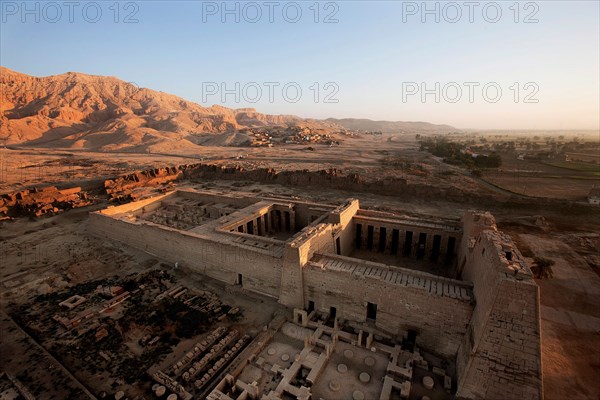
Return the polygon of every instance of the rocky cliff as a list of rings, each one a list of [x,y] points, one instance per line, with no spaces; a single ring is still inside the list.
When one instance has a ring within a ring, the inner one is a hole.
[[[241,109],[237,110],[219,106],[206,107],[170,94],[139,87],[114,77],[96,76],[70,72],[56,76],[34,77],[0,67],[0,144],[14,144],[23,143],[35,147],[74,148],[108,151],[155,152],[170,152],[197,147],[190,138],[190,134],[231,132],[243,128],[278,125],[292,126],[304,123],[326,127],[331,127],[331,123],[303,119],[295,116],[262,114],[253,109]]]

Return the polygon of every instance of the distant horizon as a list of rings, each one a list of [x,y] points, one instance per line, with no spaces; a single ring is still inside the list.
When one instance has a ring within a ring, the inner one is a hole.
[[[457,127],[446,123],[439,123],[430,121],[414,120],[386,120],[374,119],[366,117],[331,117],[319,118],[294,114],[294,116],[305,119],[314,119],[318,120],[337,119],[369,120],[375,122],[397,122],[420,123],[425,123],[442,126],[447,125],[464,133],[472,133],[469,131],[496,132],[500,132],[504,131],[513,132],[518,132],[520,131],[524,133],[529,132],[554,132],[558,133],[571,131],[572,132],[588,132],[586,133],[597,132],[600,134],[600,128],[575,128],[553,129],[508,128],[470,128]],[[69,73],[73,73],[92,76],[105,77],[110,77],[122,80],[117,76],[90,74],[79,71],[66,71],[62,73],[49,75],[36,75],[25,73],[0,64],[0,68],[5,68],[14,72],[31,76],[38,78],[43,78],[61,75]],[[204,107],[219,106],[228,107],[227,105],[215,103],[216,104],[204,104],[182,97],[175,93],[168,93],[180,97],[185,100],[198,104]],[[252,108],[256,109],[259,113],[264,111],[252,106],[250,107],[240,107],[236,109]],[[165,93],[167,92],[157,90],[147,87],[140,87],[140,89],[147,89]],[[276,115],[285,115],[283,114],[273,114]]]
[[[260,9],[262,3],[187,1],[118,2],[112,3],[78,2],[74,10],[57,2],[2,2],[0,31],[2,62],[7,68],[34,76],[49,76],[74,71],[91,75],[112,76],[158,91],[170,93],[202,105],[213,104],[231,108],[253,108],[268,114],[301,116],[314,119],[341,118],[370,119],[376,121],[423,121],[466,129],[557,130],[600,130],[600,3],[593,1],[550,1],[507,3],[477,2],[473,10],[459,3],[367,1],[298,3],[277,1],[275,10]]]
[[[511,128],[507,129],[503,128],[466,128],[458,127],[445,123],[440,123],[429,121],[405,120],[382,120],[365,117],[331,117],[319,118],[294,114],[292,115],[305,119],[318,119],[316,120],[339,119],[368,120],[375,122],[397,122],[420,123],[425,123],[442,126],[447,125],[455,129],[469,133],[471,131],[494,132],[506,131],[513,132],[521,131],[526,132],[557,132],[557,133],[570,131],[577,132],[596,132],[600,133],[600,128],[575,128],[553,129],[540,129],[518,128]],[[122,80],[117,76],[105,75],[89,74],[85,72],[77,71],[66,71],[62,73],[49,75],[36,75],[25,73],[0,64],[0,68],[5,68],[18,73],[24,74],[38,78],[43,78],[61,75],[69,73],[73,73],[91,76],[106,77],[110,77]],[[204,104],[182,97],[175,93],[168,93],[174,95],[183,99],[200,105],[204,107],[218,106],[229,107],[226,105],[217,103],[213,104]],[[259,112],[263,111],[253,106],[249,107],[240,107],[236,109],[250,108],[255,109]],[[167,93],[163,91],[159,91],[148,87],[140,87],[140,89],[147,89],[159,92]],[[273,114],[276,115],[285,115],[283,114]]]

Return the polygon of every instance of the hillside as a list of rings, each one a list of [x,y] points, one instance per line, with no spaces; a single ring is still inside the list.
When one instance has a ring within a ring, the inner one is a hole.
[[[75,148],[109,151],[152,151],[159,147],[174,150],[197,146],[188,139],[190,134],[232,132],[242,128],[278,125],[291,126],[305,123],[327,126],[332,124],[306,120],[294,116],[262,114],[253,109],[241,109],[237,110],[219,106],[205,107],[170,94],[138,87],[113,77],[94,76],[71,72],[59,75],[39,78],[19,73],[0,67],[0,113],[1,119],[0,142],[4,144],[25,144],[38,147]]]
[[[355,119],[351,118],[339,119],[330,118],[324,121],[339,125],[349,130],[356,131],[379,131],[385,133],[439,133],[441,134],[456,131],[457,129],[448,125],[438,125],[425,122],[388,121],[375,121],[368,119]]]
[[[96,76],[70,72],[59,75],[44,77],[34,77],[0,67],[0,144],[5,145],[21,144],[34,147],[83,149],[97,151],[156,152],[174,152],[197,148],[199,144],[223,146],[235,146],[248,141],[248,136],[237,132],[243,129],[279,126],[307,128],[325,134],[339,131],[343,129],[402,133],[411,133],[416,131],[445,133],[454,129],[444,125],[434,125],[422,122],[393,122],[350,119],[330,119],[326,120],[304,119],[296,116],[262,114],[251,108],[232,109],[216,105],[206,107],[173,95],[136,86],[113,77]],[[200,143],[198,137],[215,134],[215,139],[206,138]]]

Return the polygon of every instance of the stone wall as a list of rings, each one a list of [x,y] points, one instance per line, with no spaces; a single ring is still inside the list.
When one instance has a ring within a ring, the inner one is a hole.
[[[136,216],[146,212],[154,211],[162,206],[162,201],[179,195],[179,192],[170,192],[165,194],[129,203],[122,204],[117,206],[111,206],[96,213],[108,216],[115,216],[121,214],[127,214]]]
[[[472,311],[472,306],[469,298],[451,297],[433,293],[420,284],[395,284],[376,276],[340,271],[310,265],[304,269],[303,277],[305,302],[313,301],[316,309],[328,313],[331,307],[335,307],[338,318],[361,322],[366,322],[367,305],[368,301],[377,305],[376,327],[393,336],[403,337],[409,329],[417,332],[417,343],[443,356],[454,357],[465,335]],[[427,277],[427,274],[416,274],[406,271],[411,276]],[[440,278],[440,282],[453,282]],[[366,266],[374,263],[361,262]]]
[[[133,247],[154,255],[158,258],[172,262],[197,272],[230,284],[238,284],[238,274],[242,274],[244,288],[278,298],[280,294],[282,263],[281,257],[268,251],[246,247],[227,240],[220,240],[218,235],[211,237],[193,234],[146,222],[130,222],[104,215],[100,213],[90,213],[90,231],[100,237],[123,242]]]
[[[353,173],[348,174],[336,169],[313,171],[306,170],[278,171],[272,168],[247,169],[235,165],[229,166],[198,163],[140,171],[105,181],[104,187],[111,200],[119,202],[135,200],[136,196],[134,192],[136,188],[161,185],[180,180],[202,181],[207,180],[244,180],[265,183],[319,188],[325,187],[347,191],[353,193],[368,193],[395,196],[397,198],[412,199],[416,197],[423,200],[440,200],[456,202],[463,204],[472,204],[478,206],[504,204],[511,207],[568,209],[572,212],[580,214],[590,212],[591,206],[564,200],[534,197],[519,195],[499,195],[491,192],[482,193],[479,187],[468,189],[450,184],[410,182],[400,177],[378,178],[377,174],[364,176]]]
[[[303,268],[313,256],[315,253],[320,252],[330,253],[335,251],[335,246],[332,233],[332,226],[328,224],[320,224],[315,227],[310,226],[304,229],[301,235],[286,245],[284,250],[283,271],[281,278],[281,291],[280,302],[285,305],[292,308],[304,308],[304,279]]]
[[[186,198],[205,203],[221,203],[235,206],[240,208],[249,206],[257,201],[255,198],[243,196],[239,196],[228,194],[207,193],[195,190],[177,189],[177,195]]]
[[[343,190],[354,193],[359,192],[390,195],[402,198],[410,198],[415,196],[424,199],[455,201],[460,202],[474,202],[474,198],[480,203],[484,201],[495,202],[494,195],[483,195],[474,191],[468,193],[462,188],[449,185],[436,186],[417,183],[409,183],[406,179],[397,177],[387,177],[383,179],[379,179],[372,176],[363,176],[353,173],[348,174],[338,169],[333,169],[314,171],[305,170],[287,171],[278,171],[272,168],[247,169],[237,166],[226,166],[206,164],[195,164],[191,165],[180,166],[183,172],[182,178],[193,180],[216,179],[247,180],[266,183],[289,185],[297,187],[307,186],[312,187],[325,187]]]
[[[457,367],[459,379],[458,397],[473,399],[497,399],[514,398],[535,400],[542,398],[542,387],[539,291],[525,262],[510,238],[498,231],[491,215],[471,213],[465,217],[465,236],[462,257],[464,261],[463,278],[473,282],[476,305],[468,330],[457,356]]]
[[[335,253],[342,255],[347,256],[354,250],[354,240],[355,230],[353,222],[353,218],[360,208],[359,201],[356,199],[349,199],[342,205],[338,207],[329,214],[328,221],[334,225],[334,239]]]
[[[295,203],[294,208],[296,221],[295,222],[297,228],[302,228],[308,226],[316,220],[323,217],[330,211],[332,207],[322,207],[324,206],[308,203]]]

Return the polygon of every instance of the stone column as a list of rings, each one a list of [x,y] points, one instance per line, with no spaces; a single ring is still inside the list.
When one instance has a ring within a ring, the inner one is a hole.
[[[425,244],[425,250],[424,259],[429,259],[431,256],[433,248],[434,233],[430,232],[428,232]]]
[[[403,229],[399,231],[399,238],[397,255],[401,257],[403,255],[404,251],[404,245],[406,238],[406,230]]]
[[[267,224],[265,222],[265,215],[261,215],[260,218],[260,222],[262,226],[262,229],[263,235],[266,235],[268,232]]]
[[[419,247],[419,238],[420,232],[414,231],[413,230],[413,235],[411,245],[411,257],[416,259],[417,258],[417,254]]]
[[[373,235],[373,246],[372,251],[375,252],[379,252],[379,248],[380,230],[380,226],[375,226],[374,224]]]
[[[442,234],[441,237],[440,248],[440,252],[439,254],[440,258],[445,257],[447,251],[448,235],[446,234]]]
[[[268,213],[270,214],[269,219],[270,231],[273,232],[276,230],[275,219],[275,212],[276,211],[272,210]]]
[[[295,228],[296,223],[295,218],[295,211],[292,209],[289,210],[290,220],[290,230],[291,232],[295,232],[296,230],[296,226]]]
[[[370,348],[374,339],[374,337],[373,333],[369,333],[369,334],[366,341],[366,347],[369,348]]]
[[[392,241],[394,228],[392,227],[387,227],[386,231],[387,230],[389,230],[389,233],[387,233],[386,242],[386,249],[385,253],[387,254],[391,254],[392,248]]]

